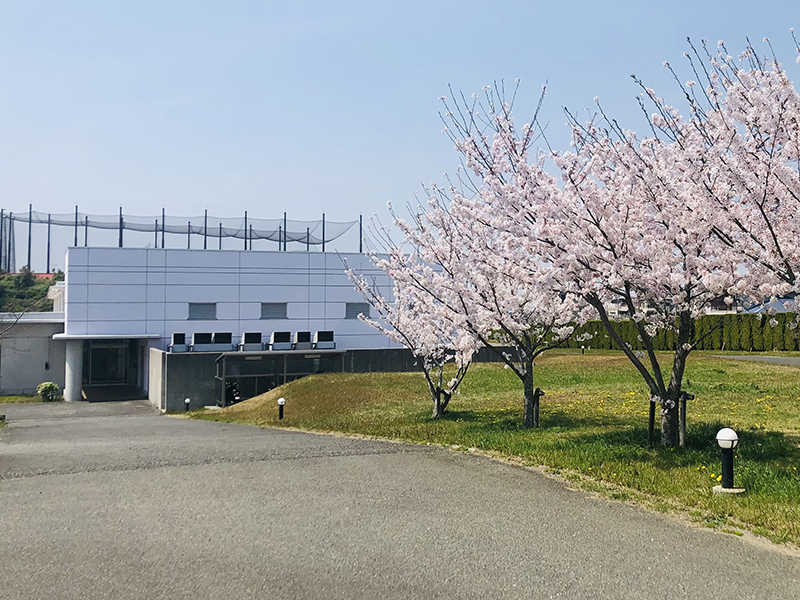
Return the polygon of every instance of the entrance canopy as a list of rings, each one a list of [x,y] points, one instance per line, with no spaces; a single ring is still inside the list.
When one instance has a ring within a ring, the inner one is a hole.
[[[139,334],[121,335],[117,334],[109,335],[85,334],[70,334],[61,333],[53,335],[53,339],[64,340],[94,340],[129,339],[157,339],[161,338],[161,334]]]

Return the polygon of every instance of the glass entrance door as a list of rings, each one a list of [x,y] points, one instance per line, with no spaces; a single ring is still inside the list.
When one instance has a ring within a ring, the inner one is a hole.
[[[128,344],[126,340],[100,341],[89,340],[86,344],[84,350],[84,383],[91,385],[116,384],[126,384],[128,380]]]

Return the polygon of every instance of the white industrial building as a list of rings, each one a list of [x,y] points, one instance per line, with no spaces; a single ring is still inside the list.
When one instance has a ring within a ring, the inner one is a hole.
[[[283,381],[287,380],[286,370],[297,360],[316,361],[332,360],[347,351],[398,347],[387,338],[357,318],[370,310],[346,276],[343,259],[359,272],[373,276],[380,287],[388,286],[388,279],[362,254],[303,252],[72,247],[67,250],[65,282],[50,289],[55,312],[24,315],[12,328],[13,315],[4,316],[7,330],[0,344],[0,394],[31,392],[40,381],[53,381],[63,387],[65,400],[79,400],[104,389],[124,387],[134,394],[146,395],[165,410],[174,408],[166,399],[191,393],[208,396],[213,386],[213,366],[222,354],[241,353],[253,361],[283,356]],[[168,381],[180,381],[166,369],[171,356],[185,375],[194,369],[185,365],[205,365],[191,377],[197,379],[199,371],[209,375],[200,392],[183,378],[180,389],[167,390]],[[203,405],[214,398],[202,397],[192,400]]]

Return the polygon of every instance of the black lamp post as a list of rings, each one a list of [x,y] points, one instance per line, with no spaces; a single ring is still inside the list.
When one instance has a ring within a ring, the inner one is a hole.
[[[736,494],[744,492],[744,489],[734,487],[734,469],[733,471],[734,450],[738,445],[738,436],[735,431],[729,428],[723,428],[717,433],[716,440],[721,449],[722,476],[721,486],[715,486],[714,491],[718,493]]]
[[[284,406],[286,402],[285,398],[281,397],[277,401],[279,413],[279,420],[282,420],[284,417]]]
[[[186,397],[184,401],[185,407],[185,411],[187,412],[189,411],[190,403],[190,398]]]

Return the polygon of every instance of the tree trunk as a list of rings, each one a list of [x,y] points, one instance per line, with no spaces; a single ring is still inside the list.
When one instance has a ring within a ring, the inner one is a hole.
[[[442,417],[444,413],[444,407],[442,404],[441,391],[432,392],[433,407],[432,418],[437,419]]]
[[[679,316],[679,320],[676,352],[673,358],[673,365],[671,377],[667,390],[666,398],[661,398],[661,445],[666,448],[678,446],[680,428],[679,415],[682,390],[682,382],[687,358],[691,348],[688,344],[691,334],[692,319],[688,312],[682,312]]]
[[[666,448],[671,447],[675,447],[677,443],[678,429],[678,407],[677,402],[672,401],[668,408],[662,404],[661,415],[661,445]]]
[[[657,399],[652,396],[651,395],[650,400],[648,422],[648,444],[651,448],[654,443],[654,437],[655,415]]]
[[[444,415],[444,411],[446,404],[442,402],[442,391],[431,387],[431,400],[433,400],[433,413],[431,416],[435,419],[439,419]]]
[[[686,394],[682,393],[680,397],[679,406],[679,415],[678,419],[679,423],[679,447],[684,448],[686,440]]]
[[[432,418],[435,419],[441,418],[444,414],[449,403],[451,396],[447,391],[439,389],[431,389],[431,395],[433,403],[433,407]]]
[[[535,413],[537,412],[535,404],[538,399],[535,395],[533,383],[533,372],[532,361],[526,365],[526,371],[523,378],[524,401],[523,424],[524,428],[533,428],[538,427],[538,420]]]

